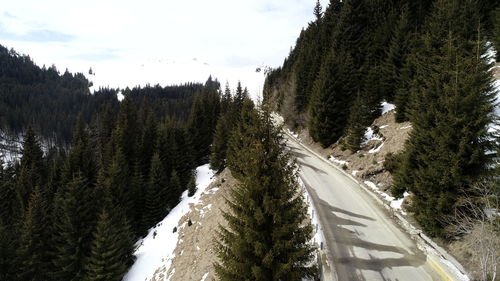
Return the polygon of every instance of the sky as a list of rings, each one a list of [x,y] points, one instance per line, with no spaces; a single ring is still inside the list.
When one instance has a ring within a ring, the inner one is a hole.
[[[276,67],[282,64],[302,29],[314,18],[312,11],[316,0],[254,0],[250,1],[234,0],[144,0],[140,1],[118,0],[98,0],[78,1],[56,0],[34,1],[19,0],[15,1],[4,1],[0,7],[0,44],[15,49],[18,53],[27,54],[39,65],[55,65],[59,71],[83,72],[94,84],[94,89],[103,86],[124,88],[148,84],[172,85],[187,82],[205,82],[210,74],[224,85],[227,81],[234,88],[239,79],[255,98],[262,90],[264,74],[255,70],[259,67],[266,66]],[[96,75],[87,75],[91,67]],[[327,4],[328,0],[322,0],[323,7]]]

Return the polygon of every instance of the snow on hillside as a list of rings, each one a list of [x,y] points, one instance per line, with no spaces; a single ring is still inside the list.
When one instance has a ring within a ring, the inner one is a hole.
[[[156,227],[150,229],[148,235],[143,239],[136,242],[139,246],[135,252],[136,260],[123,280],[126,281],[137,281],[150,280],[153,276],[156,269],[165,264],[169,267],[173,258],[175,257],[174,251],[176,247],[178,240],[179,231],[173,232],[175,227],[179,228],[178,223],[181,217],[185,215],[190,209],[189,205],[198,203],[202,194],[213,180],[215,172],[209,169],[209,164],[197,167],[197,176],[196,180],[197,186],[197,193],[192,197],[187,197],[187,190],[183,193],[181,202],[165,217],[163,221],[159,222]]]
[[[361,146],[365,146],[369,141],[374,141],[372,140],[379,141],[383,141],[383,139],[379,134],[375,133],[371,127],[367,127],[362,141]]]
[[[134,63],[110,62],[103,64],[98,64],[91,66],[94,74],[86,76],[94,84],[90,88],[91,92],[102,87],[122,88],[158,84],[162,86],[177,84],[183,84],[187,82],[199,82],[204,83],[210,75],[214,78],[218,78],[223,88],[227,80],[233,90],[235,89],[238,81],[241,81],[242,85],[248,88],[251,97],[255,100],[261,97],[262,87],[265,77],[263,71],[257,71],[258,68],[262,70],[262,66],[250,66],[235,68],[213,65],[197,58],[185,59],[151,59],[147,61],[138,61]],[[114,75],[117,69],[126,69],[119,75]],[[185,80],[187,76],[191,80]]]
[[[1,131],[0,132],[0,158],[3,160],[5,168],[9,162],[16,162],[21,157],[21,153],[23,140],[23,134],[16,137],[11,137]]]
[[[385,101],[381,103],[382,109],[382,113],[381,113],[382,115],[386,113],[395,109],[397,107],[393,104],[389,103]]]

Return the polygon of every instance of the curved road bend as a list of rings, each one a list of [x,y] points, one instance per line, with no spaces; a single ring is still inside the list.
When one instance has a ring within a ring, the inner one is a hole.
[[[399,228],[396,223],[391,219],[390,214],[354,182],[343,174],[303,148],[293,140],[287,139],[287,145],[296,157],[300,170],[300,175],[306,186],[316,208],[326,241],[327,252],[329,263],[333,263],[336,279],[340,281],[355,281],[359,280],[368,281],[382,280],[391,281],[414,281],[443,280],[426,262],[426,256],[417,247],[415,243],[408,234]]]

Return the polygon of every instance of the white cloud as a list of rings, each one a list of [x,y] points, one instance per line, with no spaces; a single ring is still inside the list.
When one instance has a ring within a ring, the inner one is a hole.
[[[189,0],[185,1],[169,0],[151,0],[137,1],[113,0],[65,1],[61,0],[5,1],[0,8],[0,21],[7,32],[23,37],[37,29],[70,36],[71,40],[47,43],[17,40],[11,36],[5,39],[0,32],[0,43],[32,56],[38,64],[55,64],[60,69],[68,68],[72,71],[86,72],[91,66],[97,73],[95,84],[125,87],[145,83],[146,75],[151,75],[151,83],[168,84],[207,78],[198,78],[199,72],[211,72],[223,82],[230,79],[233,85],[239,78],[248,85],[250,91],[257,91],[263,79],[255,79],[255,68],[263,64],[273,66],[280,65],[294,43],[301,29],[313,18],[312,11],[315,0],[238,1],[232,0]],[[137,70],[139,66],[158,60],[175,61],[179,63],[161,66],[155,65],[151,71],[165,71],[164,75]],[[194,57],[207,64],[189,74],[189,68],[198,68],[198,64],[179,67],[180,62],[191,62]],[[186,69],[181,71],[167,70],[171,66]]]

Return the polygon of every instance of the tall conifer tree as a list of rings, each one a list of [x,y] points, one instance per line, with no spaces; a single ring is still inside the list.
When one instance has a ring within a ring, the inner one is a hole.
[[[127,270],[126,264],[122,262],[121,250],[119,246],[123,234],[120,230],[120,226],[113,222],[107,211],[104,211],[100,214],[91,248],[91,252],[86,265],[86,274],[83,280],[88,281],[119,281],[123,279],[123,277]]]
[[[484,153],[492,147],[487,132],[487,126],[491,122],[492,102],[494,95],[491,84],[490,66],[483,57],[484,51],[484,42],[467,40],[469,27],[456,31],[452,29],[447,32],[435,30],[448,36],[439,40],[435,33],[423,36],[424,52],[428,56],[422,56],[417,67],[417,75],[421,75],[422,84],[416,89],[411,111],[411,120],[413,124],[413,130],[406,145],[406,152],[402,164],[396,173],[394,190],[397,194],[408,189],[416,195],[412,209],[415,211],[415,217],[427,232],[433,235],[443,235],[443,218],[451,213],[459,197],[469,193],[473,184],[488,173],[489,158]],[[435,25],[440,20],[460,18],[469,13],[474,8],[468,6],[471,2],[464,3],[451,0],[441,0],[436,3],[433,19]],[[450,14],[450,6],[453,6],[455,15]],[[445,26],[444,28],[454,28],[454,26]]]
[[[240,183],[231,193],[231,198],[228,202],[230,211],[224,214],[229,228],[220,228],[217,249],[219,262],[215,264],[216,274],[220,280],[284,280],[297,281],[313,277],[316,271],[315,267],[311,265],[313,249],[309,242],[312,235],[312,226],[304,222],[307,216],[300,190],[288,158],[281,145],[282,140],[279,134],[279,129],[275,128],[267,112],[257,117],[258,123],[247,131],[245,138],[247,144],[240,154],[245,164],[241,166]]]
[[[30,198],[28,206],[24,215],[19,238],[19,246],[17,250],[17,257],[19,266],[18,271],[18,280],[23,281],[42,281],[47,280],[47,276],[49,263],[48,256],[48,230],[45,224],[48,214],[47,215],[46,203],[38,186],[33,191]]]

